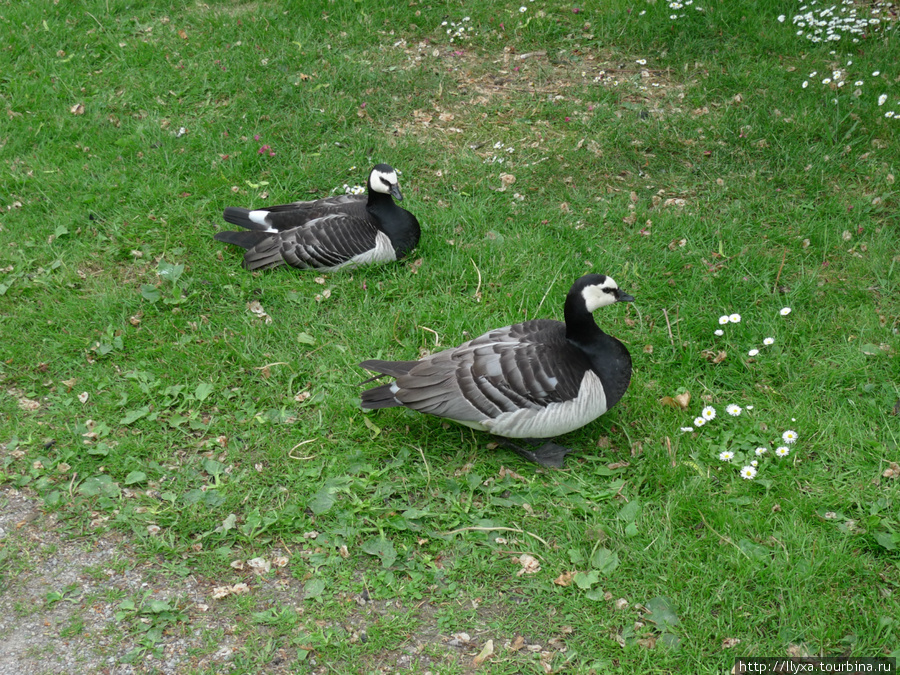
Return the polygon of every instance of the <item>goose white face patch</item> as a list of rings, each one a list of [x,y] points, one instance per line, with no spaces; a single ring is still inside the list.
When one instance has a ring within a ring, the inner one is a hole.
[[[396,172],[383,172],[377,169],[372,171],[370,178],[371,189],[377,192],[385,194],[390,194],[391,186],[398,184],[398,177]]]
[[[598,284],[585,287],[582,291],[582,296],[585,301],[586,307],[589,312],[593,312],[600,307],[611,305],[617,301],[617,296],[616,292],[618,287],[615,281],[607,276],[603,284]]]

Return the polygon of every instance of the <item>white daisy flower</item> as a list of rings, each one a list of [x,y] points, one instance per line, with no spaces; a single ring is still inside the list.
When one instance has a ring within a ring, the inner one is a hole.
[[[759,354],[759,350],[754,348],[748,351],[748,356],[753,357]]]
[[[694,428],[690,426],[685,426],[687,427],[682,427],[680,428],[681,432],[686,433],[694,431]]]
[[[754,406],[750,405],[746,406],[745,409],[749,411],[749,410],[753,410]]]
[[[728,316],[728,321],[731,323],[739,323],[741,320],[741,315],[737,313],[732,314]]]
[[[724,335],[724,331],[722,329],[718,329],[714,331],[714,333],[716,336],[720,336]]]
[[[764,345],[768,346],[773,344],[775,340],[771,337],[766,337],[763,341]]]
[[[781,316],[785,316],[789,315],[792,311],[790,307],[784,307],[779,312]]]
[[[718,320],[720,325],[725,325],[729,322],[729,318],[728,315],[721,315]]]
[[[786,16],[782,14],[777,17],[777,19],[780,23],[784,23]]]
[[[527,11],[527,7],[523,6],[522,5],[519,9],[520,13],[523,13]]]
[[[808,81],[804,81],[801,86],[805,89],[806,88],[808,87],[809,83]]]
[[[789,455],[790,451],[789,447],[783,446],[779,446],[781,447],[776,448],[775,453],[778,457],[785,457]]]
[[[754,466],[747,465],[742,468],[740,472],[741,477],[748,480],[752,480],[757,474],[757,470]]]
[[[647,62],[646,59],[637,59],[636,62],[637,64],[642,65],[646,65]]]
[[[719,459],[722,461],[730,461],[734,456],[734,452],[730,451],[723,451],[719,453]]]
[[[735,404],[729,404],[726,408],[726,412],[730,415],[735,417],[740,415],[742,411],[741,407]]]
[[[873,77],[876,77],[880,75],[880,71],[875,70],[872,74]]]
[[[786,430],[782,435],[783,441],[787,444],[792,444],[797,441],[798,435],[795,431],[791,430]]]
[[[693,425],[696,427],[702,427],[706,422],[706,420],[701,416],[697,416],[693,421]]]
[[[881,106],[885,103],[887,99],[887,94],[883,94],[879,96],[878,101],[878,105]]]
[[[831,79],[829,78],[825,78],[821,81],[823,85],[827,85],[831,83]]]
[[[862,86],[864,83],[864,81],[862,80],[858,80],[854,82],[854,86]]]
[[[759,447],[754,450],[756,451],[755,452],[756,456],[761,456],[767,453],[768,452],[768,448],[764,447]]]
[[[707,406],[702,409],[701,414],[702,418],[707,421],[715,419],[716,415],[716,411],[714,407],[710,406]]]
[[[758,467],[758,463],[759,464],[757,460],[752,460],[750,464],[754,467]]]

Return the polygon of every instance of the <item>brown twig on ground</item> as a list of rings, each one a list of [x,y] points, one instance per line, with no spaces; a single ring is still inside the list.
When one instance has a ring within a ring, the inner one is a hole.
[[[702,512],[698,511],[705,526],[713,532],[717,536],[723,541],[733,546],[743,555],[749,559],[751,559],[749,555],[729,538],[719,533],[713,528],[709,524],[706,520]]]
[[[787,249],[785,246],[782,260],[778,271],[776,277],[773,288],[773,294],[777,292],[778,287],[778,283],[785,263],[786,257]]]
[[[301,446],[315,441],[317,438],[302,441],[294,446],[289,452],[288,455],[291,458],[300,461],[305,461],[310,460],[316,457],[316,455],[301,457],[295,456],[291,453],[295,450]]]
[[[667,311],[664,307],[663,311],[667,327],[669,337],[671,346],[674,346],[674,339]]]

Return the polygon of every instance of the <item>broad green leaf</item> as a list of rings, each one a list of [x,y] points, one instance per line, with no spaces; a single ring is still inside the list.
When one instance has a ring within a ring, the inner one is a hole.
[[[161,259],[158,265],[157,272],[158,276],[167,280],[174,284],[176,284],[184,270],[184,264],[172,264],[168,263],[163,259]]]
[[[573,580],[578,587],[583,590],[589,589],[592,585],[598,582],[599,578],[599,574],[595,569],[587,572],[579,572],[574,575]]]
[[[650,612],[648,619],[655,624],[660,632],[666,632],[669,628],[678,624],[679,620],[674,609],[674,603],[667,596],[658,596],[646,603],[646,607]]]
[[[124,480],[124,485],[131,485],[136,483],[140,483],[146,480],[147,476],[145,472],[136,470],[129,473]]]
[[[235,527],[237,518],[235,513],[231,513],[225,519],[222,523],[222,528],[223,532],[227,532]]]
[[[879,531],[874,533],[874,536],[878,544],[887,550],[892,551],[896,550],[897,546],[894,537],[891,533],[884,531]]]
[[[383,567],[387,568],[391,566],[397,558],[397,554],[391,541],[383,537],[374,538],[369,540],[362,545],[362,550],[366,553],[380,558],[382,562]]]
[[[599,548],[593,555],[590,561],[592,566],[602,574],[608,575],[614,571],[619,565],[619,559],[617,553],[611,551],[605,548]]]
[[[618,518],[626,522],[634,522],[639,515],[641,510],[641,501],[635,498],[626,504],[619,511]]]
[[[308,506],[315,515],[320,515],[326,512],[332,507],[335,502],[335,497],[326,487],[318,491],[309,502]]]
[[[143,406],[143,407],[126,412],[125,416],[120,420],[119,424],[122,426],[127,426],[144,417],[150,413],[150,406]]]
[[[376,437],[381,433],[381,429],[375,424],[371,421],[367,415],[363,415],[363,420],[366,427],[372,431],[375,437]]]
[[[326,585],[324,580],[315,578],[308,580],[304,586],[304,599],[311,599],[318,598],[323,594]]]
[[[197,401],[203,401],[211,394],[214,389],[213,385],[209,383],[200,383],[195,390],[194,397]]]
[[[297,337],[298,342],[304,344],[315,345],[315,338],[309,334],[305,332],[300,332]]]
[[[142,297],[152,303],[158,302],[161,296],[159,291],[154,285],[141,284],[141,293]]]

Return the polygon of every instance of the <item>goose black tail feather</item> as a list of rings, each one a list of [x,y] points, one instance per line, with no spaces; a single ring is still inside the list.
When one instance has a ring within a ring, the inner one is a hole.
[[[374,372],[395,377],[408,374],[411,369],[419,362],[417,361],[395,361],[373,360],[365,360],[358,365],[362,368]]]
[[[268,225],[263,225],[252,221],[249,217],[250,210],[245,208],[235,207],[226,207],[223,216],[225,221],[242,227],[248,230],[263,231],[268,229]]]
[[[251,249],[271,235],[269,233],[254,231],[244,231],[240,232],[228,231],[224,231],[215,234],[214,239],[221,242],[233,244],[241,247],[245,249]]]
[[[391,384],[385,384],[362,392],[361,397],[361,407],[364,409],[378,409],[401,406],[402,404],[397,401],[391,391]]]

